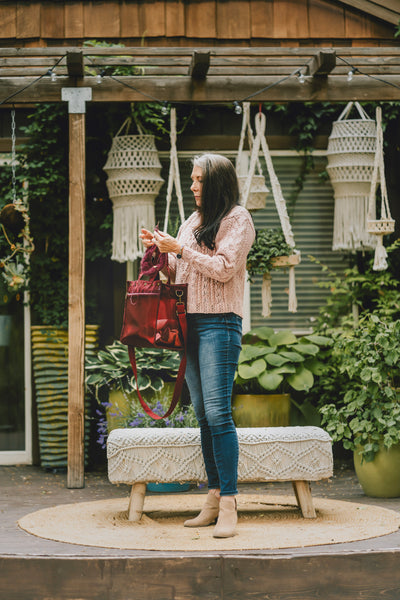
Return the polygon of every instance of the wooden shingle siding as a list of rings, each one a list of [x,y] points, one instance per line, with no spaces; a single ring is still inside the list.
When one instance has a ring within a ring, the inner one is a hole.
[[[118,38],[120,35],[120,3],[117,1],[112,2],[108,0],[106,1],[92,1],[84,3],[84,34],[85,38],[101,39],[106,38]]]
[[[81,2],[74,3],[69,3],[65,5],[64,9],[65,13],[64,17],[65,21],[65,39],[78,39],[84,37],[84,20],[83,22],[84,15],[83,6]]]
[[[326,0],[309,0],[308,10],[309,20],[309,33],[311,38],[345,38],[345,18],[344,9],[336,6]]]
[[[16,6],[16,24],[17,22],[16,35],[16,39],[35,38],[40,38],[41,12],[41,8],[40,4],[25,2],[18,2]]]
[[[183,0],[166,0],[165,5],[165,35],[168,37],[181,37],[185,36],[185,5]]]
[[[44,2],[29,1],[0,2],[0,40],[16,41],[16,45],[29,46],[42,45],[79,45],[86,39],[118,41],[129,46],[165,46],[169,45],[180,46],[228,45],[245,46],[270,45],[293,46],[309,44],[316,46],[343,45],[343,40],[354,46],[395,45],[400,42],[394,38],[395,26],[348,5],[334,0],[98,0],[52,0]]]
[[[0,4],[0,38],[8,38],[6,37],[15,38],[17,31],[16,22],[16,12],[15,7],[8,4]]]
[[[64,17],[65,19],[65,8],[62,4],[55,2],[49,2],[42,4],[41,9],[40,21],[41,23],[41,38],[50,38],[61,39],[65,38]]]

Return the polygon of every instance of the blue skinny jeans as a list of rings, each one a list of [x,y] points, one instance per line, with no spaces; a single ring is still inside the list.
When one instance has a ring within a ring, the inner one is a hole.
[[[242,326],[242,318],[233,313],[211,314],[193,314],[187,314],[188,333],[186,379],[197,419],[200,427],[202,451],[208,480],[209,489],[221,489],[221,495],[229,496],[237,494],[237,474],[239,447],[236,429],[232,418],[231,399],[234,376],[241,348]]]

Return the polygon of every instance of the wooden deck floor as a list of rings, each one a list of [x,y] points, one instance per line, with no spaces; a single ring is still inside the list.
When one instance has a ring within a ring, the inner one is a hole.
[[[35,466],[0,467],[0,600],[169,600],[216,599],[245,600],[371,600],[400,600],[400,531],[386,536],[350,543],[292,549],[218,553],[161,552],[137,550],[120,550],[73,545],[46,540],[30,535],[18,528],[17,521],[21,516],[39,509],[58,504],[129,496],[128,486],[112,486],[103,472],[87,473],[85,489],[66,489],[66,474],[46,472]],[[372,504],[400,511],[400,499],[377,499],[364,496],[353,471],[347,464],[336,465],[334,478],[330,481],[313,485],[313,496]],[[292,494],[291,484],[254,484],[241,486],[241,491],[248,493]]]

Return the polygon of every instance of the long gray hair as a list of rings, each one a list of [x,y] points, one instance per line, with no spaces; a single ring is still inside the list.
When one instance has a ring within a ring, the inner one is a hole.
[[[215,245],[215,238],[218,232],[221,221],[232,208],[239,203],[239,191],[238,182],[235,169],[231,161],[220,154],[207,153],[193,158],[193,165],[202,168],[202,177],[203,183],[202,188],[201,205],[198,209],[202,217],[201,225],[195,231],[195,235],[196,239],[199,244],[204,243],[208,248],[213,249]]]

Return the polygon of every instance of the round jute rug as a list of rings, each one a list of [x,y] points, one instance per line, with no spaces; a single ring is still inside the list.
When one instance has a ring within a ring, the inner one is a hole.
[[[157,496],[150,496],[145,498],[145,511],[140,522],[136,523],[127,520],[128,499],[114,499],[62,505],[40,510],[25,516],[19,520],[19,526],[29,533],[44,538],[73,544],[122,549],[202,551],[270,549],[324,545],[372,538],[392,533],[400,527],[400,514],[381,507],[327,499],[313,498],[317,514],[317,519],[303,519],[292,497],[242,494],[238,499],[239,520],[236,537],[224,539],[212,538],[213,526],[202,528],[185,528],[182,523],[200,510],[205,498],[202,494],[165,494]]]

